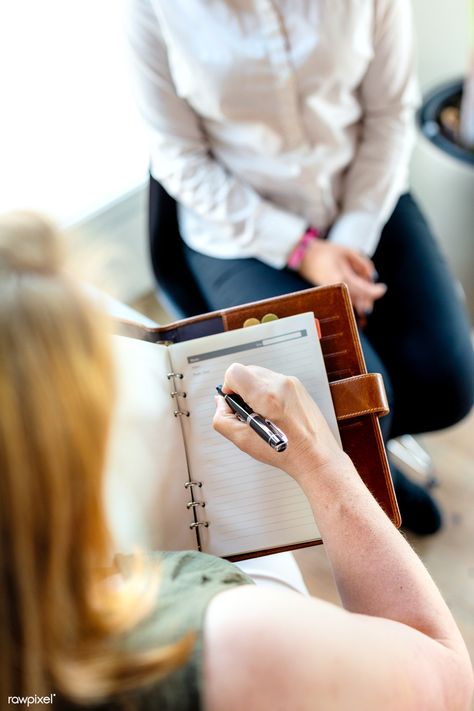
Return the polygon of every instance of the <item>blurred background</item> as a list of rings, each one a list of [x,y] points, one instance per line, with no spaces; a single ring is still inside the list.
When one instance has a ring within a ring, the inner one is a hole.
[[[148,262],[145,222],[146,183],[148,158],[147,135],[135,107],[128,72],[127,46],[123,31],[125,0],[42,0],[8,0],[0,5],[0,80],[1,96],[0,165],[0,210],[28,206],[46,211],[69,228],[72,243],[80,251],[98,243],[108,248],[107,283],[119,299],[132,303],[155,288]],[[474,318],[474,166],[434,145],[420,130],[412,164],[412,186],[445,249],[449,244],[449,258],[465,292]],[[458,84],[469,68],[470,19],[469,0],[413,0],[418,46],[419,80],[424,97],[435,88],[448,83]]]
[[[47,212],[66,228],[70,245],[78,260],[92,265],[87,255],[101,254],[100,269],[88,268],[87,278],[126,303],[161,322],[170,317],[155,298],[155,286],[148,259],[146,227],[147,170],[148,160],[147,135],[135,108],[127,66],[127,49],[123,29],[125,0],[5,0],[0,7],[0,211],[24,206]],[[474,322],[474,153],[454,151],[449,140],[449,121],[444,133],[435,119],[444,106],[457,101],[456,95],[473,59],[472,19],[468,0],[412,0],[418,43],[419,78],[423,97],[428,99],[420,124],[412,164],[412,187],[437,235],[466,298],[471,317]],[[428,540],[411,540],[443,591],[474,653],[474,420],[473,416],[451,431],[423,437],[420,442],[431,457],[428,467],[433,469],[440,486],[436,493],[446,513],[446,526],[440,534]],[[336,598],[322,549],[298,554],[311,590],[330,599]]]

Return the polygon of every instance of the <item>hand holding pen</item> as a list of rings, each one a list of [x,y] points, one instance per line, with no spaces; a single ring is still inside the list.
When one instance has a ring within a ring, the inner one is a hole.
[[[277,452],[281,452],[287,449],[288,440],[285,434],[273,423],[259,414],[254,412],[252,408],[243,400],[241,396],[235,393],[224,393],[221,386],[216,386],[217,391],[224,399],[237,418],[241,421],[249,425],[256,433],[264,441]]]
[[[224,394],[239,394],[244,402],[250,405],[249,409],[259,414],[264,421],[270,421],[288,440],[288,446],[278,452],[271,446],[271,442],[262,435],[256,436],[252,430],[251,419],[247,425],[245,410],[242,417],[245,421],[241,421],[235,416],[236,410],[227,405],[223,397],[216,396],[216,411],[213,422],[214,429],[246,453],[262,462],[282,469],[300,482],[307,474],[311,479],[319,466],[326,466],[328,461],[343,460],[345,456],[339,445],[334,438],[321,412],[302,384],[295,378],[289,377],[258,366],[246,366],[234,363],[226,372],[222,389]]]

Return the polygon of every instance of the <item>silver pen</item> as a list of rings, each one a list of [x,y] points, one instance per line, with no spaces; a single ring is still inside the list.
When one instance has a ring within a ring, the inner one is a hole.
[[[223,392],[222,386],[218,385],[216,389],[219,395],[223,397],[228,405],[235,414],[238,419],[246,423],[268,444],[277,452],[281,452],[286,450],[288,444],[288,440],[286,436],[274,423],[255,412],[239,395],[234,393],[228,394]]]

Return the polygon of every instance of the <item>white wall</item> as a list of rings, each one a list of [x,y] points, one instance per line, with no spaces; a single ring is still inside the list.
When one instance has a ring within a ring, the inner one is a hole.
[[[468,64],[469,21],[473,22],[474,18],[469,19],[469,4],[473,0],[412,0],[418,48],[418,71],[421,87],[424,92],[436,85],[448,79],[464,74]]]
[[[446,255],[456,277],[461,282],[473,323],[474,315],[474,168],[465,164],[461,164],[435,147],[423,136],[419,135],[413,156],[411,174],[412,187]],[[461,78],[466,72],[469,61],[469,38],[474,42],[474,23],[474,9],[469,17],[469,0],[413,0],[418,44],[418,57],[420,84],[424,94],[436,86],[450,80]]]
[[[38,208],[49,213],[64,224],[74,222],[134,188],[145,178],[148,160],[147,139],[133,100],[128,76],[125,34],[123,30],[124,0],[1,0],[0,6],[0,210],[22,207]]]
[[[152,287],[146,240],[144,191],[136,188],[146,181],[148,162],[148,143],[144,127],[135,107],[128,70],[128,50],[124,28],[125,0],[0,0],[0,211],[18,208],[34,208],[49,214],[64,226],[71,226],[70,237],[76,261],[82,264],[80,271],[87,271],[91,280],[128,302]]]

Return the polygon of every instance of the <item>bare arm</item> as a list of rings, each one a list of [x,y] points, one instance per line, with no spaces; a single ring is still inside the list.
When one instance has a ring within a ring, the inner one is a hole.
[[[351,708],[376,709],[467,709],[472,689],[472,671],[465,647],[454,620],[429,574],[402,536],[396,530],[363,484],[349,459],[339,449],[318,409],[299,382],[259,368],[233,366],[226,374],[225,387],[238,392],[263,414],[271,418],[288,432],[290,445],[284,454],[274,453],[220,405],[215,421],[216,428],[252,456],[282,468],[297,480],[310,500],[346,611],[316,600],[309,600],[288,594],[241,589],[233,591],[232,612],[235,627],[231,633],[234,649],[242,661],[253,656],[253,664],[267,681],[254,690],[262,710],[276,701],[265,696],[281,684],[278,693],[292,699],[299,688],[314,685],[308,692],[310,701],[317,697],[325,709]],[[227,593],[214,601],[209,614],[209,638],[219,650],[219,661],[225,664],[226,654],[221,644],[227,633],[224,618],[231,594]],[[276,671],[284,665],[286,669],[282,682]],[[245,671],[236,692],[245,687]],[[397,693],[391,696],[387,692],[396,685]],[[310,702],[297,708],[315,708]]]

